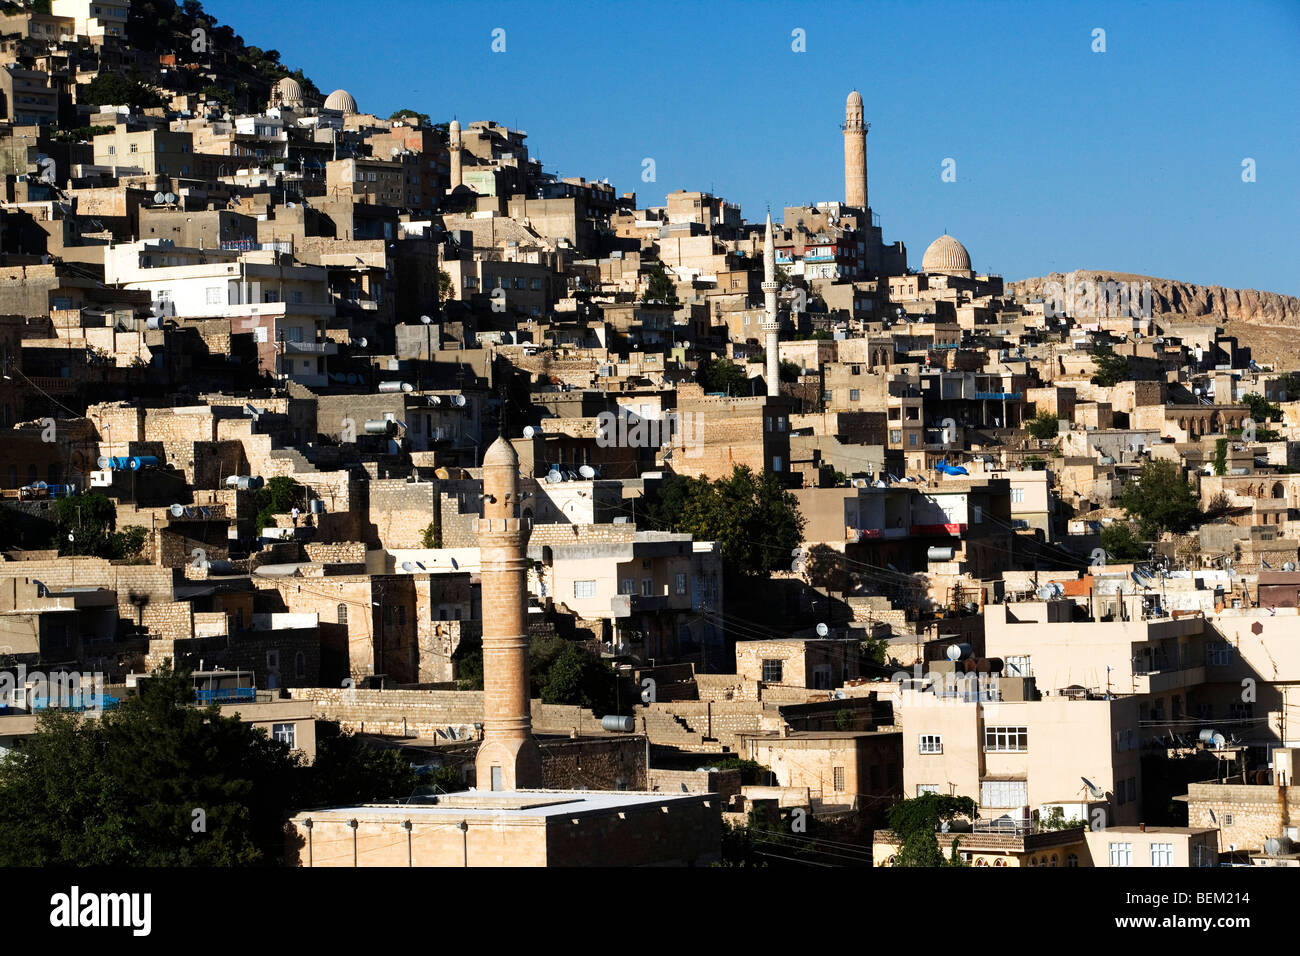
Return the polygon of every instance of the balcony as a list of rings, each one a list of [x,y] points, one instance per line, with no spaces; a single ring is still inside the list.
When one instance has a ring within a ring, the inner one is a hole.
[[[284,345],[284,353],[289,354],[310,354],[331,356],[338,354],[338,344],[332,341],[312,342],[285,340]]]
[[[257,689],[253,687],[235,687],[233,688],[195,688],[195,699],[198,703],[205,704],[215,703],[220,704],[239,702],[257,702]]]
[[[650,613],[668,610],[668,599],[667,595],[646,596],[638,594],[632,595],[616,595],[611,600],[611,613],[613,617],[620,618],[627,617],[635,613]]]
[[[910,526],[911,535],[926,536],[959,536],[967,532],[968,527],[967,523],[942,523],[938,524],[914,524]]]

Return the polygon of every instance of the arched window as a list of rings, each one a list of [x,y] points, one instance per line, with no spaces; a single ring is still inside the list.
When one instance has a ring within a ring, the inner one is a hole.
[[[994,867],[1006,867],[1007,865],[1005,858],[999,858],[994,861]]]
[[[346,604],[340,602],[337,606],[337,624],[344,625],[348,624],[347,608]]]
[[[975,866],[978,867],[987,867],[988,863],[986,859],[982,858],[976,859]]]
[[[1065,857],[1065,866],[1068,868],[1073,868],[1078,867],[1078,858],[1077,854],[1071,853]]]
[[[1058,867],[1058,855],[1054,853],[1050,858],[1050,867]]]

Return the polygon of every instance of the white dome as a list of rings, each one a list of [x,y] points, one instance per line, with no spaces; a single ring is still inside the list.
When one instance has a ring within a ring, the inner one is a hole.
[[[359,111],[355,99],[346,90],[338,89],[331,93],[324,102],[324,109],[345,114],[354,114]]]
[[[300,84],[293,77],[287,76],[278,80],[273,89],[273,101],[286,105],[301,105],[303,100],[303,92]]]
[[[928,274],[942,274],[972,277],[973,273],[969,253],[960,242],[950,235],[944,234],[929,245],[922,258],[921,272]]]

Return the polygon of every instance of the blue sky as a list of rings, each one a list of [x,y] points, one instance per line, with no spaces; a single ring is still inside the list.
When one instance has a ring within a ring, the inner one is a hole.
[[[710,190],[741,205],[746,219],[761,220],[766,208],[843,197],[841,124],[845,96],[854,87],[863,94],[868,122],[869,196],[889,241],[904,240],[914,265],[929,242],[946,230],[966,243],[976,268],[1016,278],[1078,268],[1114,269],[1192,282],[1300,294],[1300,1],[1270,2],[830,2],[444,3],[425,0],[270,2],[263,0],[208,0],[204,7],[254,45],[279,50],[286,65],[303,68],[324,91],[346,87],[364,111],[384,115],[404,106],[430,113],[437,121],[490,119],[528,131],[530,148],[550,172],[612,181],[619,191],[636,191],[640,206],[662,204],[666,193],[679,188]],[[505,29],[505,53],[491,51],[493,29]],[[656,182],[641,181],[645,157],[655,159]],[[956,182],[941,181],[943,160],[955,160]],[[806,31],[806,53],[792,51],[795,29]],[[1254,159],[1256,182],[1241,181],[1245,158]],[[1096,28],[1105,30],[1105,53],[1092,52]]]

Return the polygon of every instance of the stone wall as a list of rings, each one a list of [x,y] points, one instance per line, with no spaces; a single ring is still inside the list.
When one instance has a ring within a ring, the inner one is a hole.
[[[1294,826],[1300,819],[1300,794],[1295,787],[1280,787],[1273,785],[1224,784],[1210,782],[1190,784],[1188,788],[1188,826],[1221,829],[1220,848],[1225,853],[1232,844],[1239,850],[1261,851],[1266,840],[1284,834],[1283,800],[1289,821],[1286,825]],[[1217,819],[1210,819],[1211,810]]]
[[[646,737],[639,735],[621,735],[596,738],[581,738],[569,740],[547,740],[539,742],[543,771],[543,786],[549,789],[647,790]]]

